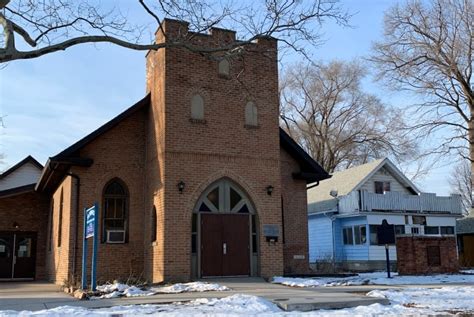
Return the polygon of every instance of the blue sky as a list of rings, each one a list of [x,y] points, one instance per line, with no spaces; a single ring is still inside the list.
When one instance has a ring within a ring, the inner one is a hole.
[[[5,164],[0,166],[1,171],[30,154],[43,163],[49,158],[89,133],[143,97],[145,92],[145,53],[132,51],[106,44],[77,46],[66,51],[47,55],[37,59],[11,62],[4,68],[0,70],[0,115],[4,116],[5,128],[0,128],[0,153],[5,153]],[[327,60],[336,59],[347,60],[364,57],[370,52],[371,43],[383,34],[383,12],[396,2],[391,0],[347,0],[342,2],[345,8],[354,13],[351,23],[353,28],[345,28],[332,23],[326,23],[323,27],[325,43],[311,52],[315,60]],[[449,194],[449,186],[447,182],[447,168],[433,169],[428,176],[419,182],[423,190],[443,194]],[[403,105],[409,102],[409,97],[388,91],[368,79],[364,84],[366,89],[377,95],[386,102],[396,105]],[[290,56],[284,60],[283,64],[295,61],[296,56]]]

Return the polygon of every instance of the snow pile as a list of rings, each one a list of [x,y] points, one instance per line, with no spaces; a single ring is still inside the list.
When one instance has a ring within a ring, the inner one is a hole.
[[[161,287],[151,289],[156,293],[172,293],[193,292],[219,291],[226,291],[230,290],[228,287],[219,285],[220,284],[213,283],[193,282],[188,283],[180,283],[174,284],[170,286]]]
[[[120,306],[98,309],[88,309],[81,307],[64,306],[35,312],[27,311],[18,312],[14,311],[0,311],[0,316],[6,316],[10,317],[17,316],[39,316],[48,317],[63,316],[86,317],[123,316],[210,316],[250,316],[278,314],[282,312],[276,305],[265,299],[254,296],[237,294],[220,299],[199,299],[184,303],[178,303],[163,305],[140,305]]]
[[[347,277],[343,278],[331,277],[305,278],[287,278],[278,276],[273,278],[272,283],[281,284],[294,287],[319,287],[342,286],[375,285],[431,285],[435,284],[464,283],[474,283],[474,274],[444,274],[420,276],[400,276],[396,273],[392,273],[392,278],[388,279],[385,272],[376,272],[374,273],[362,273],[357,276]]]
[[[442,312],[473,313],[474,309],[474,286],[461,286],[457,287],[444,287],[432,289],[426,288],[413,288],[390,290],[375,290],[368,293],[367,295],[372,297],[385,298],[389,299],[392,304],[398,305],[402,305],[421,310],[425,310],[430,314]]]
[[[107,299],[121,297],[149,296],[161,293],[172,293],[195,292],[218,291],[226,291],[230,290],[228,287],[213,283],[195,282],[189,283],[179,283],[168,286],[148,289],[142,289],[135,286],[129,286],[129,285],[120,283],[108,284],[97,286],[97,290],[103,294],[99,296],[93,297],[91,299]]]

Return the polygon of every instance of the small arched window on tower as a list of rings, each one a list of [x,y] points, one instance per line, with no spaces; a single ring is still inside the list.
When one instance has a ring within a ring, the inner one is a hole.
[[[198,121],[204,121],[204,100],[202,96],[198,94],[196,94],[192,96],[191,103],[191,119]]]
[[[248,127],[257,127],[258,125],[258,118],[257,107],[254,102],[250,101],[246,104],[245,109],[245,126]]]
[[[223,58],[218,64],[218,72],[219,76],[227,78],[230,76],[230,62],[225,58]]]

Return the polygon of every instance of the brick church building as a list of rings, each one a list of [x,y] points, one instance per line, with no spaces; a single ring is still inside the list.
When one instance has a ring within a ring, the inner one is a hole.
[[[151,51],[147,55],[147,92],[144,98],[95,131],[48,160],[39,171],[34,183],[0,190],[0,278],[30,278],[51,280],[59,284],[79,279],[81,270],[83,219],[83,210],[97,202],[99,206],[98,280],[102,281],[132,277],[141,277],[151,282],[180,281],[213,276],[256,276],[269,277],[285,273],[305,273],[308,269],[307,186],[330,176],[279,127],[277,40],[270,38],[260,38],[240,55],[217,60],[177,47]],[[195,45],[210,47],[236,41],[235,32],[213,28],[209,34],[192,34]],[[168,41],[189,33],[185,21],[166,20],[162,31],[157,31],[156,42]]]

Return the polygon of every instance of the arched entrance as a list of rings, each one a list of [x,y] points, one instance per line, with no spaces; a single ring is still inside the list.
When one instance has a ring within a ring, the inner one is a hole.
[[[236,184],[229,179],[223,178],[209,186],[202,194],[195,205],[193,212],[192,236],[193,266],[193,276],[198,277],[227,276],[250,276],[258,274],[258,243],[256,211],[253,204],[246,193]]]

